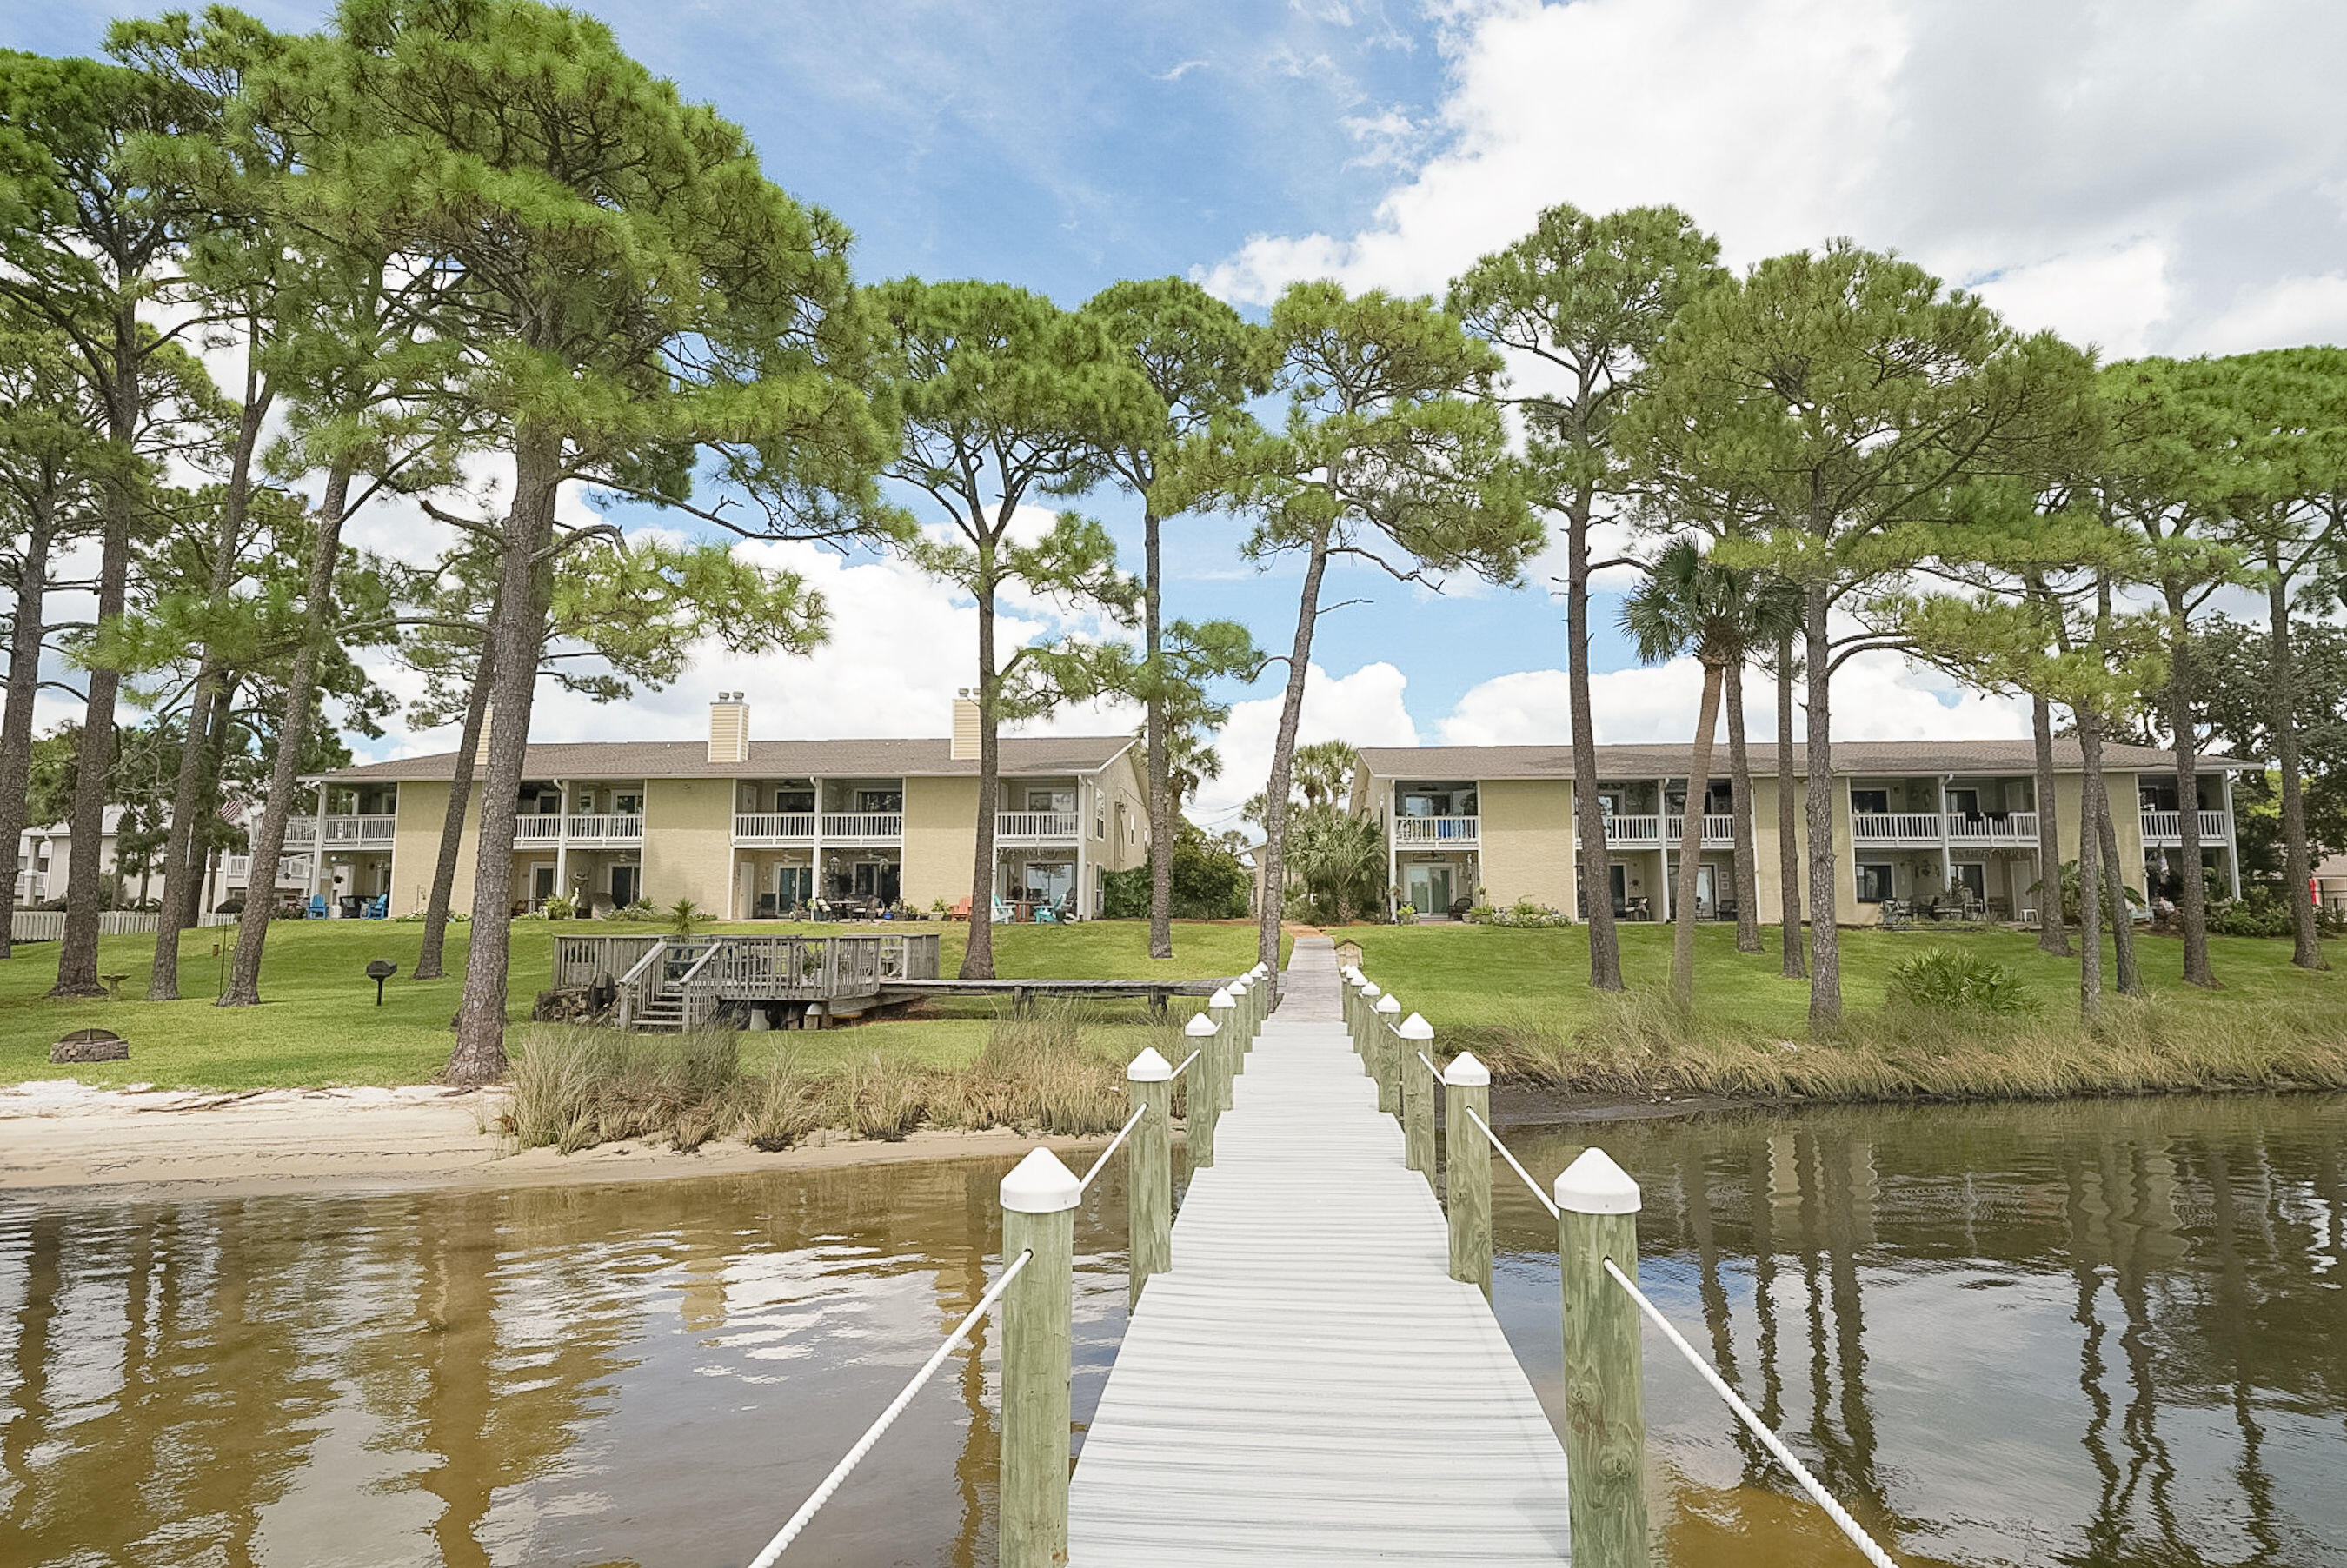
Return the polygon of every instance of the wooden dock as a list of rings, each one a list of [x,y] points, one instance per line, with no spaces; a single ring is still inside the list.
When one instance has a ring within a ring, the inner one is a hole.
[[[1148,1279],[1082,1445],[1067,1499],[1069,1560],[1076,1568],[1388,1563],[1561,1563],[1569,1561],[1566,1455],[1480,1289],[1450,1277],[1448,1223],[1424,1177],[1406,1167],[1402,1128],[1386,1112],[1341,1020],[1335,950],[1325,938],[1296,942],[1283,1001],[1264,1024],[1214,1132],[1214,1164],[1194,1173],[1172,1233],[1172,1270]]]

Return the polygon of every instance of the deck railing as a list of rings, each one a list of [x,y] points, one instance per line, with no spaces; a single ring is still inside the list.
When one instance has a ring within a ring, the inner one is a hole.
[[[1081,815],[1073,812],[999,812],[997,821],[997,837],[1052,840],[1075,838],[1081,836]]]
[[[1706,814],[1703,818],[1701,830],[1703,845],[1722,846],[1732,845],[1734,838],[1734,816],[1723,814]],[[1666,846],[1675,846],[1682,841],[1685,829],[1685,816],[1670,815],[1664,819],[1664,842]]]
[[[1454,816],[1398,816],[1393,819],[1393,840],[1397,845],[1472,845],[1480,842],[1480,815]]]
[[[1965,845],[2034,845],[2037,840],[2038,820],[2035,812],[2013,812],[1998,815],[1949,815],[1946,820],[1949,838],[1954,844]]]
[[[395,815],[328,815],[322,821],[315,817],[292,817],[288,820],[285,837],[287,845],[308,845],[323,841],[331,844],[374,844],[387,846],[396,835]]]
[[[570,841],[589,843],[641,840],[644,829],[644,816],[641,814],[567,815],[561,818],[565,838]]]
[[[872,843],[895,842],[901,839],[903,831],[902,813],[856,813],[840,814],[825,813],[822,820],[823,837],[829,843]]]
[[[811,843],[815,835],[816,814],[810,812],[798,813],[759,813],[735,814],[733,836],[738,841]]]
[[[312,862],[309,857],[287,855],[280,857],[276,881],[280,884],[306,884],[310,876]],[[224,880],[249,880],[252,858],[250,854],[229,854],[221,858],[221,870]]]
[[[2181,843],[2181,811],[2146,810],[2141,813],[2141,835],[2147,842]],[[2228,842],[2230,836],[2227,815],[2222,811],[2203,810],[2198,813],[2198,835],[2203,842]]]
[[[1659,845],[1663,839],[1663,817],[1658,815],[1611,815],[1605,819],[1604,837],[1609,845]]]

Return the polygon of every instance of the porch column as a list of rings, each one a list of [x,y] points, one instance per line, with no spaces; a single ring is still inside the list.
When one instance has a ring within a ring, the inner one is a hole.
[[[1086,797],[1088,789],[1096,794],[1098,785],[1085,780],[1080,775],[1077,795],[1079,809],[1078,833],[1075,856],[1076,905],[1080,920],[1092,918],[1097,912],[1093,905],[1088,876],[1087,846],[1092,814]]]
[[[2238,900],[2240,896],[2238,840],[2233,811],[2233,775],[2229,769],[2221,774],[2221,785],[2226,830],[2226,856],[2229,878],[2229,897]]]
[[[1388,782],[1386,788],[1380,817],[1386,827],[1389,866],[1388,891],[1388,916],[1389,922],[1396,918],[1400,899],[1397,887],[1399,880],[1399,858],[1395,840],[1395,825],[1399,818],[1392,810],[1392,784]]]
[[[1951,896],[1952,887],[1951,844],[1948,819],[1948,784],[1952,775],[1944,774],[1938,778],[1938,807],[1937,821],[1942,866],[1941,891],[1942,897]]]
[[[556,779],[555,784],[559,795],[558,833],[555,895],[568,897],[567,865],[569,800],[567,780]]]
[[[815,810],[812,827],[811,887],[808,897],[810,905],[825,897],[823,825],[825,807],[825,779],[819,776],[813,779]]]
[[[1659,910],[1658,919],[1666,923],[1674,917],[1672,905],[1674,887],[1670,860],[1670,836],[1667,807],[1668,778],[1657,779],[1657,845],[1659,886],[1655,905]]]
[[[320,876],[324,866],[325,856],[324,825],[327,814],[328,786],[323,778],[317,781],[316,807],[314,815],[313,845],[305,905],[318,896]],[[266,885],[273,900],[275,872],[273,867],[268,871]],[[246,897],[251,897],[252,873],[249,868]]]

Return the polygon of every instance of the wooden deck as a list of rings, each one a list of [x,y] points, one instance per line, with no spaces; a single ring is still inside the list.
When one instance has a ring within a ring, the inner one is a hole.
[[[1320,938],[1296,942],[1283,1001],[1264,1027],[1215,1132],[1216,1163],[1194,1174],[1173,1231],[1173,1268],[1148,1282],[1085,1438],[1069,1498],[1071,1561],[1077,1568],[1389,1563],[1562,1563],[1569,1560],[1565,1454],[1480,1290],[1450,1278],[1446,1221],[1424,1179],[1406,1168],[1401,1128],[1384,1112],[1340,1020],[1334,948]]]

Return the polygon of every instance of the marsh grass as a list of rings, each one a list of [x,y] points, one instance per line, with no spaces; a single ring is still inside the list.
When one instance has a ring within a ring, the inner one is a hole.
[[[624,1139],[665,1142],[688,1152],[716,1137],[735,1137],[766,1152],[785,1149],[828,1127],[865,1140],[899,1141],[920,1127],[979,1130],[1001,1126],[1038,1134],[1081,1136],[1114,1131],[1129,1114],[1122,1052],[1138,1035],[1176,1061],[1180,1032],[1170,1023],[1141,1029],[1121,1020],[1105,1031],[1098,1009],[1080,1002],[1045,1001],[1024,1014],[1003,1007],[991,1020],[983,1049],[967,1065],[938,1065],[872,1050],[835,1061],[825,1073],[809,1071],[794,1043],[779,1045],[763,1070],[744,1071],[738,1034],[710,1029],[676,1036],[546,1025],[530,1026],[515,1054],[510,1132],[523,1147],[550,1146],[566,1153]]]
[[[2091,1030],[2074,1019],[1984,1014],[1895,1002],[1853,1018],[1837,1038],[1820,1042],[1789,1039],[1748,1026],[1702,1020],[1653,992],[1604,997],[1576,1020],[1528,1004],[1515,1004],[1498,1023],[1452,1037],[1478,1050],[1501,1079],[1589,1092],[1633,1096],[1706,1093],[1734,1097],[1861,1102],[1930,1100],[2038,1100],[2081,1094],[2347,1088],[2347,1032],[2321,1008],[2301,1001],[2246,1002],[2215,1018],[2155,999],[2112,998]]]

